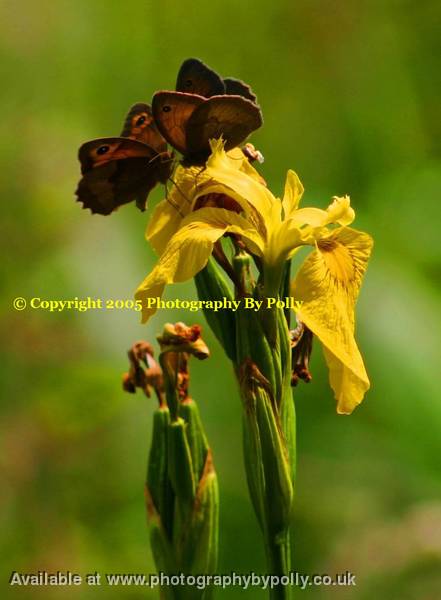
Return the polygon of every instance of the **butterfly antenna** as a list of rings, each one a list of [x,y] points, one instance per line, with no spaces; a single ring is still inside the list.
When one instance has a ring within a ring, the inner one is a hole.
[[[162,152],[158,153],[152,158],[147,162],[150,164],[159,161],[163,164],[167,164],[171,162],[175,162],[175,160],[174,156],[169,156],[169,152]],[[165,159],[164,156],[168,156]]]
[[[185,216],[181,211],[178,205],[173,202],[169,197],[167,189],[166,190],[166,199],[169,204],[176,210],[181,217],[182,218],[186,217]]]
[[[169,181],[176,187],[178,191],[188,204],[191,205],[191,201],[183,191],[182,189],[172,177],[169,177]]]
[[[195,184],[196,188],[199,185],[198,180],[199,176],[202,175],[207,168],[208,167],[204,164],[200,169],[196,175],[195,176],[196,183]],[[212,178],[210,178],[210,181],[214,179]]]
[[[166,164],[172,162],[176,162],[176,160],[174,156],[171,156],[166,159],[162,161],[164,162],[162,163]]]

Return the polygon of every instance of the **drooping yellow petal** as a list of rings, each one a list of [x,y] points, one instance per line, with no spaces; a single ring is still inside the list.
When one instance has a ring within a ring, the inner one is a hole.
[[[138,288],[135,295],[135,299],[142,301],[142,322],[146,322],[158,309],[154,306],[149,307],[148,299],[154,297],[161,296],[166,285],[172,283],[182,282],[190,279],[204,268],[213,250],[214,243],[228,231],[241,235],[257,254],[261,253],[261,241],[258,234],[243,217],[231,211],[215,208],[203,208],[189,214],[182,222],[182,226],[169,240],[165,249],[154,268]]]
[[[288,171],[285,183],[284,195],[282,203],[285,219],[289,218],[297,209],[304,192],[304,188],[299,178],[295,172],[289,169]]]
[[[348,415],[362,400],[370,384],[363,362],[354,337],[354,310],[363,275],[366,269],[372,246],[372,239],[368,234],[348,228],[337,228],[325,238],[318,241],[316,249],[306,258],[293,283],[292,295],[303,303],[297,314],[299,318],[322,342],[330,374],[330,383],[337,401],[337,412]]]
[[[148,307],[148,299],[152,297],[161,296],[165,286],[169,284],[190,279],[205,266],[212,251],[213,245],[225,232],[225,228],[213,228],[203,224],[199,227],[197,223],[193,223],[178,230],[169,241],[165,250],[155,267],[137,289],[135,298],[142,301],[142,322],[146,322],[157,310],[156,306]]]

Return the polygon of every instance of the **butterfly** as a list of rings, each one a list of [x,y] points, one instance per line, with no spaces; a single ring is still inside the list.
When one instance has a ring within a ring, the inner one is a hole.
[[[190,58],[183,62],[178,73],[176,84],[176,91],[197,94],[208,98],[217,95],[239,95],[248,99],[257,105],[257,99],[250,87],[242,81],[234,78],[223,78],[217,73],[198,59]]]
[[[151,190],[159,183],[165,183],[171,174],[173,157],[167,150],[167,144],[155,125],[150,105],[138,102],[129,110],[120,137],[111,137],[98,139],[86,142],[80,147],[78,156],[81,166],[82,178],[79,183],[76,192],[79,201],[94,214],[109,215],[120,206],[135,200],[137,206],[141,211],[145,210],[147,198]]]
[[[152,102],[152,113],[159,131],[168,143],[182,154],[184,164],[204,164],[210,153],[210,139],[224,138],[225,149],[229,150],[245,141],[250,134],[261,126],[263,122],[261,110],[257,104],[256,97],[249,86],[240,80],[229,78],[224,79],[198,59],[189,58],[181,66],[177,78],[176,91],[161,91],[154,94]]]

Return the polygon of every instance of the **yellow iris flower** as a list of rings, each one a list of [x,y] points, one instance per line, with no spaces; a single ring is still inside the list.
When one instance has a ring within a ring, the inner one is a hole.
[[[322,343],[330,374],[330,383],[336,396],[338,413],[348,414],[360,403],[370,384],[354,336],[354,307],[372,246],[372,238],[367,234],[347,227],[355,216],[348,197],[335,197],[327,209],[298,208],[304,188],[293,170],[287,173],[283,200],[276,198],[264,184],[260,176],[238,149],[225,153],[222,141],[214,141],[212,145],[212,153],[204,169],[178,167],[174,176],[175,184],[168,199],[159,204],[151,219],[147,232],[147,237],[160,256],[158,263],[139,287],[135,295],[146,307],[146,298],[161,296],[166,284],[189,280],[205,266],[213,250],[214,244],[227,232],[237,234],[250,252],[260,257],[263,269],[264,290],[267,297],[277,296],[284,265],[301,246],[310,245],[315,248],[301,266],[292,285],[292,295],[303,303],[296,316],[316,335]],[[233,200],[237,210],[212,206],[198,208],[198,200],[210,194],[221,194]],[[143,322],[147,320],[156,309],[143,309]]]

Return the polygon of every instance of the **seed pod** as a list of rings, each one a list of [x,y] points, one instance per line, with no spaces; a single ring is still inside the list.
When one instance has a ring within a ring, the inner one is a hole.
[[[168,473],[175,494],[177,498],[178,505],[182,506],[184,510],[193,503],[196,489],[195,476],[193,466],[191,453],[186,434],[186,423],[182,418],[178,418],[176,421],[171,423],[168,430],[168,455],[169,459],[168,466]]]
[[[180,538],[182,543],[179,553],[181,560],[181,566],[184,571],[195,573],[212,573],[216,570],[217,560],[218,534],[219,500],[217,477],[213,465],[211,451],[208,451],[202,475],[197,488],[191,519]]]
[[[180,405],[179,413],[186,423],[186,435],[191,455],[194,474],[197,480],[201,477],[206,461],[208,446],[207,440],[203,430],[198,407],[196,403],[191,398],[187,398]]]

